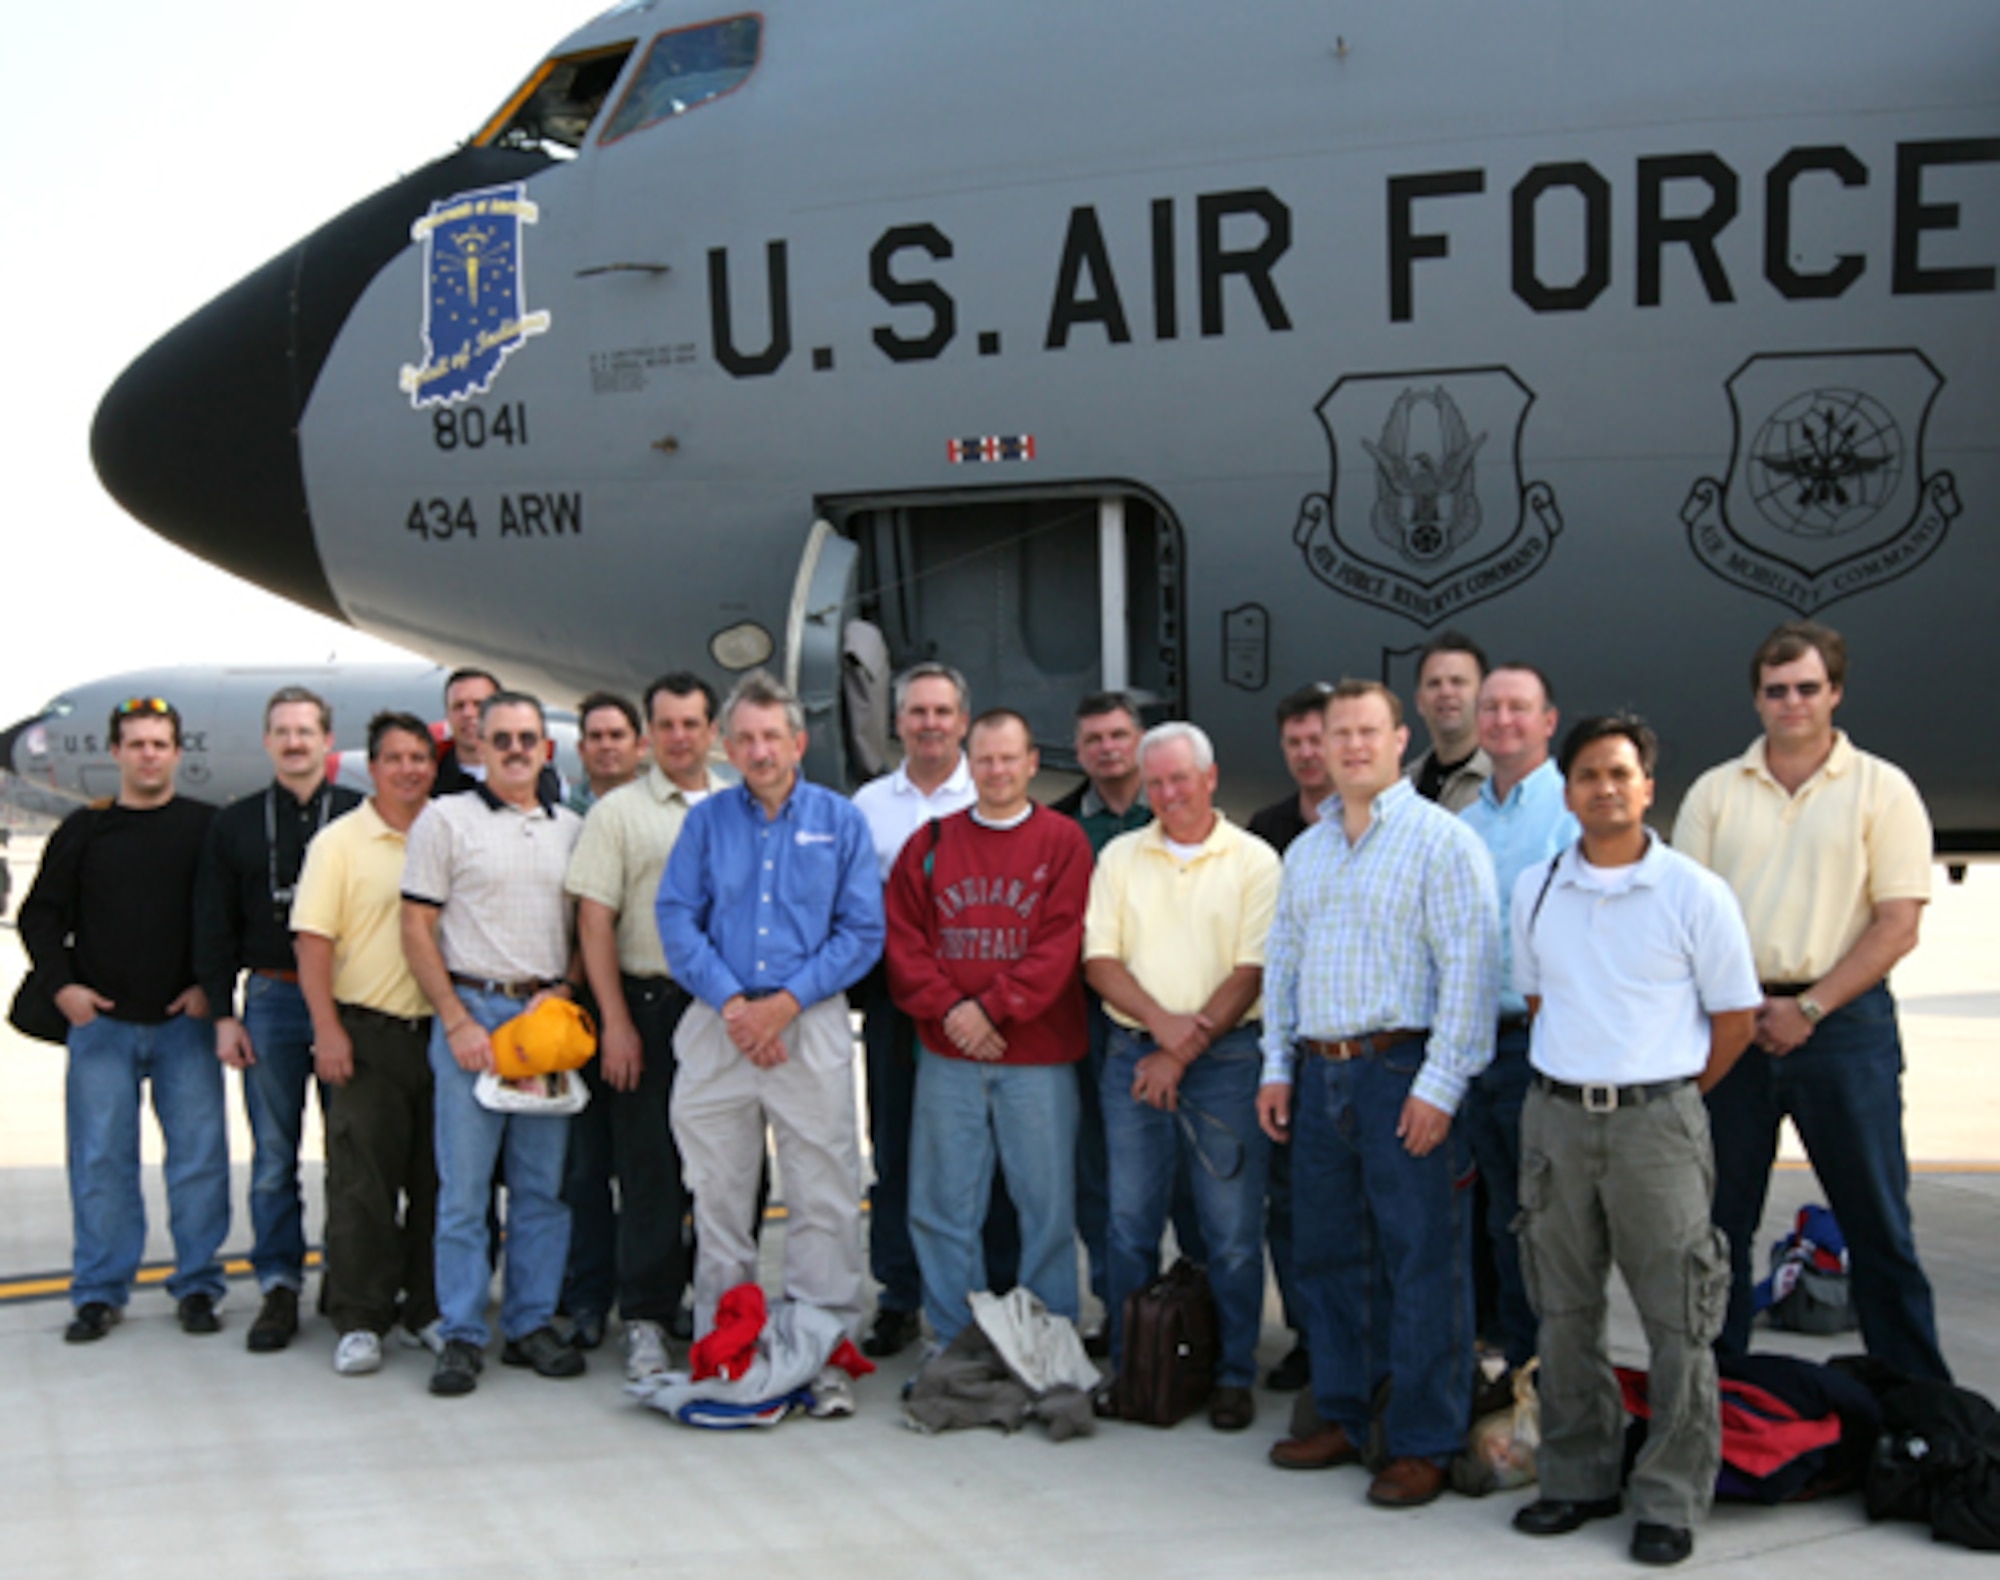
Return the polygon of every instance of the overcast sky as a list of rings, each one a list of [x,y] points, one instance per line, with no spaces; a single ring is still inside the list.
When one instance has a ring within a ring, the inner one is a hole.
[[[549,49],[609,0],[351,0],[315,5],[223,0],[102,0],[21,8],[9,20],[10,94],[16,117],[0,269],[9,387],[1,407],[7,602],[0,640],[0,726],[35,710],[63,687],[128,669],[178,663],[399,658],[399,651],[244,584],[168,545],[125,515],[100,488],[88,457],[89,426],[99,397],[125,365],[163,332],[337,211],[447,151],[480,125]]]

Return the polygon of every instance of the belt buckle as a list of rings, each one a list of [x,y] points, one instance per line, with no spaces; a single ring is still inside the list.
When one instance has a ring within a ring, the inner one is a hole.
[[[1618,1087],[1614,1084],[1585,1083],[1581,1086],[1582,1102],[1585,1111],[1600,1114],[1614,1112],[1619,1106]]]

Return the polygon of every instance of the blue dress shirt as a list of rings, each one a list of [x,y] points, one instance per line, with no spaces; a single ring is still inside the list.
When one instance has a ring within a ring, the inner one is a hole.
[[[1504,801],[1495,795],[1493,779],[1483,782],[1476,798],[1460,811],[1459,817],[1478,834],[1492,856],[1502,910],[1500,1015],[1525,1015],[1527,1002],[1514,986],[1512,967],[1513,932],[1506,911],[1521,873],[1532,866],[1546,873],[1550,860],[1579,839],[1581,828],[1566,806],[1564,781],[1553,762],[1547,760],[1513,786]]]
[[[738,994],[761,996],[788,990],[803,1009],[843,991],[867,972],[881,954],[885,927],[875,855],[866,822],[846,799],[800,778],[775,818],[741,785],[717,791],[689,811],[662,877],[655,910],[663,945],[673,978],[695,996],[716,1009]]]

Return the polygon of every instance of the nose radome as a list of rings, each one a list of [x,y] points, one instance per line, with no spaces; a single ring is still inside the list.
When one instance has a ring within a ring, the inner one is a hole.
[[[92,456],[103,485],[126,510],[162,536],[226,570],[336,619],[343,616],[320,557],[305,492],[297,431],[321,368],[351,310],[374,277],[410,243],[410,226],[440,196],[502,181],[525,179],[551,162],[545,154],[468,147],[360,202],[256,271],[167,334],[122,373],[100,403],[91,434]]]

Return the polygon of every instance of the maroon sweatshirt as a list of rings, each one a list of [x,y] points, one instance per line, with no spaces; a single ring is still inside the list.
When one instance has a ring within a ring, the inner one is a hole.
[[[1002,1064],[1037,1065],[1077,1061],[1086,1052],[1087,1032],[1081,965],[1083,922],[1093,861],[1089,841],[1075,821],[1038,806],[1013,829],[991,829],[964,811],[916,830],[903,847],[886,888],[886,959],[893,1002],[916,1022],[923,1046],[940,1055],[963,1057],[942,1028],[943,1018],[963,1000],[974,998],[1008,1045]]]

